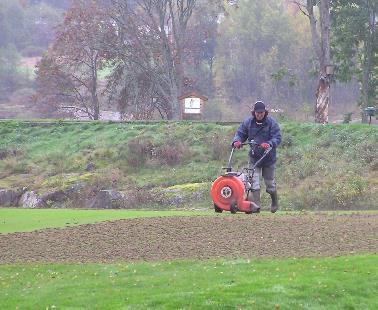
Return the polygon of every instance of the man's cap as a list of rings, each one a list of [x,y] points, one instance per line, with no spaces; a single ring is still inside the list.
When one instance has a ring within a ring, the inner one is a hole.
[[[258,101],[254,104],[253,111],[256,112],[262,112],[266,111],[265,105],[262,101]]]

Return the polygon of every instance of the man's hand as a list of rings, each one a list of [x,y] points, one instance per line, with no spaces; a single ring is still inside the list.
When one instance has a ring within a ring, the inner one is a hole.
[[[269,143],[264,142],[264,144],[263,142],[260,146],[265,150],[267,150],[271,147]]]
[[[233,143],[233,147],[237,149],[240,149],[242,147],[242,143],[239,141],[234,141]]]

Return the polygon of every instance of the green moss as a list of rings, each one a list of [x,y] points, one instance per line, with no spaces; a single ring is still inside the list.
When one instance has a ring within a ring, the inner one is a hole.
[[[52,176],[47,178],[43,181],[41,183],[41,187],[44,188],[65,188],[79,182],[86,182],[90,180],[96,174],[92,173],[78,174],[73,173],[71,174],[65,174]]]
[[[211,184],[210,182],[206,182],[204,183],[192,183],[180,184],[168,187],[167,189],[170,190],[177,190],[185,192],[190,192],[190,193],[203,189],[204,187],[208,188]]]

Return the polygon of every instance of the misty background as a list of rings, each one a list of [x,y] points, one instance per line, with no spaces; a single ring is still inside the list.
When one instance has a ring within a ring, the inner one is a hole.
[[[308,19],[292,1],[277,0],[257,1],[223,1],[201,0],[195,1],[190,16],[186,16],[185,33],[174,27],[172,21],[168,18],[164,27],[153,28],[153,23],[148,18],[148,10],[139,5],[145,1],[116,1],[0,0],[0,118],[65,118],[86,117],[96,119],[96,111],[90,110],[93,102],[99,106],[98,118],[148,119],[174,118],[174,111],[167,104],[173,96],[179,96],[186,92],[195,91],[208,98],[204,108],[204,119],[222,121],[244,119],[255,100],[261,99],[280,116],[300,121],[312,121],[314,106],[318,67],[314,56]],[[335,78],[331,85],[330,122],[343,122],[348,114],[352,119],[361,119],[361,87],[356,69],[348,78]],[[163,57],[175,58],[175,54],[181,57],[172,62],[175,70],[181,72],[182,88],[171,89],[171,71]],[[335,40],[333,44],[335,50],[342,50],[339,43]],[[162,41],[160,32],[166,33],[167,42]]]

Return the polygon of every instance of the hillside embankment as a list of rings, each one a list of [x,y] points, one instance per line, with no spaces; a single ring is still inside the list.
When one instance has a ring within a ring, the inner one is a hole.
[[[0,202],[2,207],[140,208],[212,208],[212,203],[209,194],[210,185],[221,173],[228,160],[231,142],[238,123],[166,122],[76,122],[54,121],[37,122],[3,121],[0,125]],[[283,140],[278,152],[277,175],[280,203],[283,209],[294,210],[377,209],[378,183],[378,127],[359,124],[331,125],[326,126],[306,123],[280,122]],[[246,166],[248,149],[244,148],[236,153],[234,169]],[[262,200],[263,207],[267,208],[269,204],[268,195],[264,193]]]

